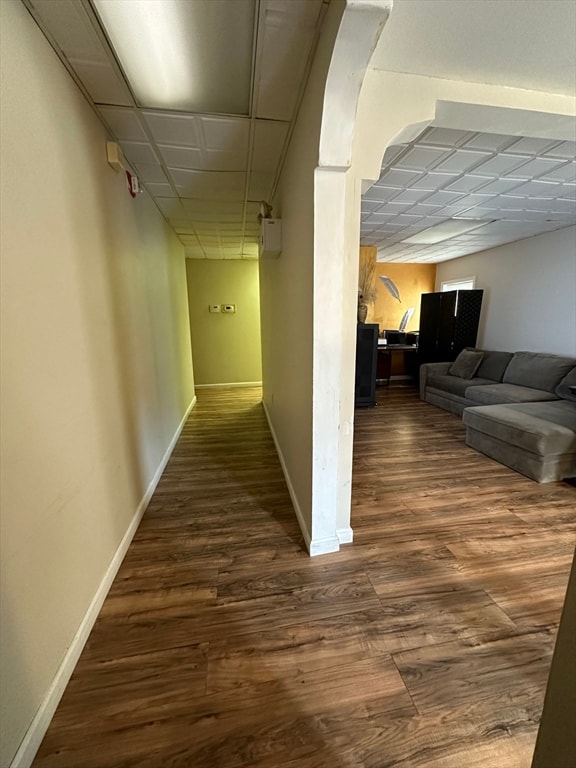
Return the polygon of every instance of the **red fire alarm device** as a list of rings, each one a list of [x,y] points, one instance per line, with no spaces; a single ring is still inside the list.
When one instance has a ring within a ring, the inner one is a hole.
[[[126,175],[128,187],[130,194],[134,199],[139,191],[139,184],[137,176],[133,175],[128,171],[126,171]]]

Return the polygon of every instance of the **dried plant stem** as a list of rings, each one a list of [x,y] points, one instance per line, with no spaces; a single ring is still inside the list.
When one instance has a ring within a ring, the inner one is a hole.
[[[372,304],[376,301],[377,293],[375,282],[376,270],[376,260],[374,255],[361,252],[360,256],[358,289],[359,293],[365,303]]]

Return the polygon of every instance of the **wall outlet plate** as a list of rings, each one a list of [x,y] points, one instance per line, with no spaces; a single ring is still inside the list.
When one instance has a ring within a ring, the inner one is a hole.
[[[224,313],[235,313],[236,311],[236,305],[234,304],[222,304],[221,307],[221,311]]]
[[[215,304],[213,305],[209,305],[209,312],[212,313],[220,313],[221,311],[221,305],[219,304]]]

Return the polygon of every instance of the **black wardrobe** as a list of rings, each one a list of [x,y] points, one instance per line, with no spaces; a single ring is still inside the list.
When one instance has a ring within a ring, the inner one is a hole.
[[[366,324],[358,323],[357,328],[356,361],[355,376],[355,407],[376,405],[376,377],[379,324]]]
[[[421,299],[419,343],[418,357],[419,363],[453,361],[463,348],[476,346],[483,291],[474,289],[423,294]]]

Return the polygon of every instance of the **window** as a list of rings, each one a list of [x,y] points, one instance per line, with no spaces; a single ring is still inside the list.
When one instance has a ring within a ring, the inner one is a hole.
[[[475,285],[475,277],[469,277],[467,278],[460,278],[460,279],[443,282],[441,284],[441,288],[443,292],[449,291],[460,290],[467,290],[474,289]]]

